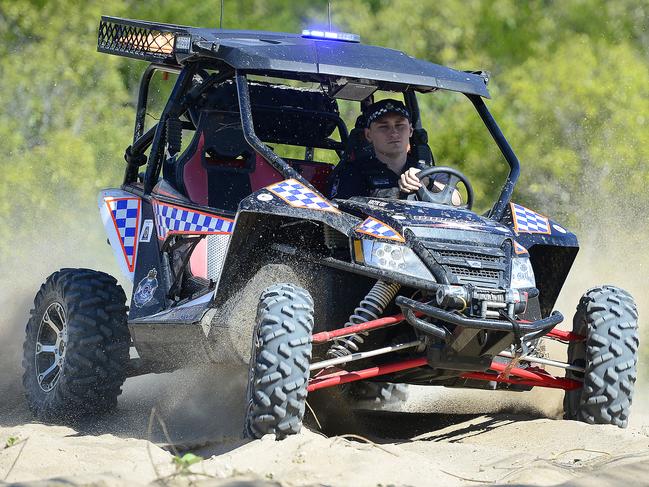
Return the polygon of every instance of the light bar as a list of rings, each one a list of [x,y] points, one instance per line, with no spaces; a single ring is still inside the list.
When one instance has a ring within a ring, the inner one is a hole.
[[[335,32],[319,30],[304,29],[302,32],[302,37],[309,38],[331,40],[343,41],[348,42],[360,43],[360,36],[357,34],[341,32]]]
[[[98,33],[98,51],[123,56],[155,62],[175,62],[174,55],[177,39],[181,40],[181,47],[191,47],[191,36],[175,26],[169,26],[126,19],[107,17],[102,17]]]

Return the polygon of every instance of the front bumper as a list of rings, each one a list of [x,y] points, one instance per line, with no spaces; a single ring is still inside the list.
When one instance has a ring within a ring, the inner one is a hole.
[[[548,317],[531,322],[523,321],[512,322],[508,320],[472,318],[455,312],[451,312],[417,301],[399,295],[396,299],[396,303],[401,309],[408,322],[414,327],[425,333],[430,334],[447,342],[452,339],[452,334],[447,328],[438,324],[429,323],[417,317],[415,313],[416,311],[437,321],[468,328],[507,332],[530,338],[541,336],[551,331],[555,326],[563,321],[564,317],[560,312],[555,311]]]

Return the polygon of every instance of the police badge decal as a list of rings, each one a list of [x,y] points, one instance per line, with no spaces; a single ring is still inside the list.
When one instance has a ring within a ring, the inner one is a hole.
[[[147,276],[140,281],[133,296],[133,300],[136,307],[140,308],[152,300],[155,291],[158,287],[157,272],[154,268],[148,272]]]

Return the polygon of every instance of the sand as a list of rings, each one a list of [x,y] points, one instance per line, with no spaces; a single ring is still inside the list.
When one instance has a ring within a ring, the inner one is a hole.
[[[626,430],[610,426],[595,426],[547,417],[556,407],[557,394],[521,394],[450,390],[434,387],[414,387],[404,409],[393,411],[356,412],[357,420],[346,435],[326,437],[315,429],[304,428],[302,433],[279,442],[268,436],[256,441],[239,440],[242,401],[219,400],[206,394],[186,395],[196,390],[198,371],[182,371],[152,378],[137,378],[127,381],[119,411],[93,423],[75,427],[35,424],[19,404],[3,415],[0,436],[3,445],[10,436],[18,439],[15,445],[0,451],[0,479],[23,485],[101,485],[111,486],[148,485],[159,479],[170,485],[186,485],[381,486],[475,485],[481,483],[531,485],[646,485],[649,480],[649,418],[639,406]],[[174,464],[169,439],[180,449],[180,455],[190,451],[206,459],[190,467],[191,474],[179,474]],[[149,431],[148,420],[154,406],[168,427],[169,440],[157,424]],[[200,378],[202,386],[210,387],[216,385],[206,375]]]
[[[649,416],[644,391],[638,390],[629,428],[623,430],[612,426],[595,426],[557,419],[562,394],[556,391],[535,390],[527,393],[451,390],[435,387],[411,387],[409,400],[395,411],[359,411],[343,434],[327,438],[313,426],[279,443],[269,436],[253,442],[240,439],[243,410],[243,393],[236,370],[187,370],[163,375],[127,379],[117,412],[95,421],[73,426],[35,424],[20,395],[0,413],[0,449],[13,437],[16,444],[0,450],[0,480],[21,485],[80,485],[119,486],[150,485],[162,478],[167,485],[385,486],[474,485],[482,483],[529,485],[649,485]],[[172,458],[191,451],[205,460],[190,467],[191,474],[179,475]],[[168,429],[166,434],[157,420],[148,428],[153,407]]]

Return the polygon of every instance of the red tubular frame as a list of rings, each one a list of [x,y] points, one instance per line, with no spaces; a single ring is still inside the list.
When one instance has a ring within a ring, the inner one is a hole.
[[[401,322],[405,320],[405,317],[401,314],[397,314],[397,315],[386,317],[352,326],[340,328],[329,332],[325,331],[312,336],[312,344],[319,344],[327,342],[339,337],[348,336],[356,333],[387,327]]]
[[[556,329],[552,329],[546,336],[546,337],[559,340],[571,342],[575,341],[575,342],[587,340],[585,336],[580,335],[570,332]]]
[[[394,372],[420,367],[427,364],[427,358],[416,358],[390,364],[377,366],[366,369],[351,372],[345,371],[337,371],[315,377],[310,379],[307,389],[310,392],[320,389],[350,382],[361,380]]]
[[[580,335],[570,332],[554,328],[544,336],[551,339],[556,339],[569,342],[576,341],[582,341],[587,340],[585,336]],[[530,323],[530,321],[526,320],[519,320],[519,323]]]
[[[541,368],[531,367],[524,369],[516,367],[506,370],[509,365],[493,361],[490,367],[491,372],[469,372],[462,374],[459,378],[466,379],[480,380],[534,387],[544,387],[568,390],[574,390],[582,387],[582,382],[575,380],[553,376]],[[428,362],[425,357],[419,357],[377,366],[355,371],[347,371],[334,368],[324,369],[317,375],[309,379],[307,388],[309,392],[346,383],[357,381],[405,370],[426,366]],[[313,344],[322,344],[340,337],[390,326],[400,323],[405,319],[402,313],[364,323],[327,332],[323,332],[313,335],[312,340]],[[585,340],[585,337],[566,331],[553,329],[546,335],[548,338],[571,342]]]
[[[498,372],[496,374],[485,372],[472,372],[463,374],[460,378],[491,381],[529,386],[544,387],[568,390],[574,390],[582,387],[582,383],[575,380],[565,378],[555,377],[544,370],[536,367],[531,367],[527,369],[515,368],[511,368],[506,376],[502,373],[506,371],[507,364],[496,362],[492,362],[490,369]]]
[[[514,367],[508,371],[507,378],[503,374],[508,364],[493,362],[489,368],[497,373],[481,372],[471,372],[463,374],[459,378],[490,381],[536,387],[544,387],[568,390],[574,390],[582,387],[582,383],[575,380],[553,376],[542,369],[536,368],[523,369]],[[427,365],[427,359],[423,357],[368,368],[352,372],[341,370],[336,370],[316,376],[310,379],[307,388],[308,392],[391,373],[421,367]],[[325,369],[324,372],[332,369]]]

